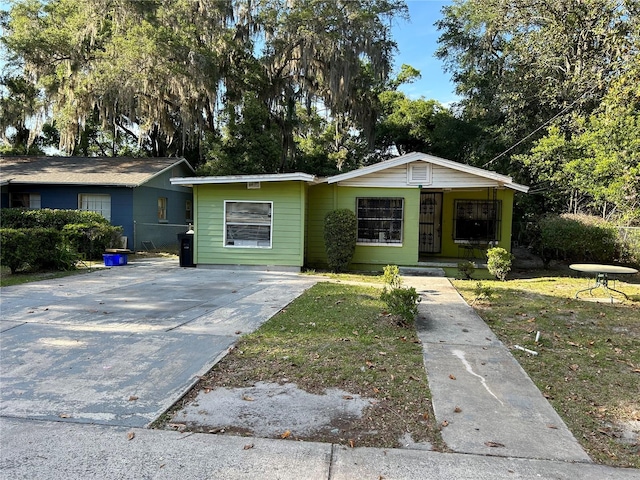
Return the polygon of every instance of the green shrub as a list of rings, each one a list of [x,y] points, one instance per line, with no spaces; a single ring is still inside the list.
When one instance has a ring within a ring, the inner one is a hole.
[[[618,238],[619,262],[635,266],[640,268],[640,228],[621,228],[618,229]]]
[[[487,252],[488,261],[487,266],[489,273],[503,282],[511,268],[513,256],[502,247],[495,247],[489,249]]]
[[[65,225],[62,229],[63,234],[69,244],[71,249],[81,254],[88,259],[100,259],[106,248],[112,248],[118,245],[119,239],[122,233],[122,228],[98,223],[88,224],[80,224],[71,224]]]
[[[346,271],[355,251],[357,236],[357,219],[355,215],[351,210],[345,209],[338,209],[330,212],[325,216],[324,231],[324,238],[328,264],[329,268],[335,272],[342,272]]]
[[[0,231],[0,264],[9,268],[12,273],[22,270],[36,271],[43,270],[68,270],[73,268],[77,257],[66,241],[60,231],[49,228],[9,229],[3,227]]]
[[[407,288],[402,287],[402,282],[399,273],[398,267],[394,265],[385,266],[383,279],[385,283],[380,299],[386,304],[389,311],[393,316],[397,318],[397,323],[402,326],[410,326],[414,321],[418,313],[418,304],[421,299],[419,295],[413,287]]]
[[[458,263],[457,268],[461,275],[466,279],[471,279],[472,277],[473,272],[474,274],[476,268],[474,263],[470,261],[464,261]]]
[[[494,292],[491,286],[485,285],[482,282],[478,281],[475,286],[473,291],[474,291],[475,298],[472,303],[472,305],[479,300],[490,300]]]
[[[1,216],[2,228],[12,228],[16,229],[31,228],[50,228],[61,230],[66,224],[98,224],[109,225],[110,223],[101,215],[95,212],[74,210],[34,209],[15,208],[1,209]]]
[[[617,237],[618,233],[615,226],[598,217],[583,215],[564,214],[559,216],[555,215],[544,217],[539,222],[539,241],[536,249],[546,266],[553,260],[576,262],[584,261],[591,262],[610,263],[616,259],[618,247]]]

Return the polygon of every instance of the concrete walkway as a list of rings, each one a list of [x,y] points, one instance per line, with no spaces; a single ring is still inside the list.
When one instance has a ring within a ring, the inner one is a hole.
[[[424,297],[419,307],[418,334],[424,348],[424,360],[436,418],[439,424],[446,424],[442,429],[443,439],[449,448],[458,453],[580,462],[591,462],[590,458],[575,439],[562,420],[514,358],[511,353],[497,338],[486,324],[462,298],[446,278],[432,277],[405,277],[405,283],[415,288]]]
[[[179,397],[235,341],[237,331],[250,331],[313,283],[309,278],[264,272],[218,272],[200,269],[181,269],[168,262],[152,262],[99,272],[88,277],[73,277],[2,290],[0,425],[0,478],[203,479],[413,479],[424,478],[451,479],[640,479],[639,470],[611,468],[593,464],[507,350],[444,278],[406,277],[404,283],[415,286],[424,296],[418,327],[437,421],[448,425],[442,429],[444,441],[456,454],[404,449],[347,448],[332,444],[141,429]]]

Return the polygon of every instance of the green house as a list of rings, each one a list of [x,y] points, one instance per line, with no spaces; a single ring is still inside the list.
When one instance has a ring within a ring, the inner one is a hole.
[[[482,258],[485,249],[498,245],[510,251],[514,193],[527,192],[528,187],[514,183],[510,177],[422,153],[411,153],[340,175],[320,179],[304,173],[171,178],[172,184],[192,186],[194,203],[194,261],[198,266],[215,265],[277,266],[298,269],[304,266],[320,268],[327,265],[323,236],[324,218],[330,210],[345,208],[354,211],[358,220],[358,240],[351,268],[380,270],[385,265],[417,266],[466,258]]]

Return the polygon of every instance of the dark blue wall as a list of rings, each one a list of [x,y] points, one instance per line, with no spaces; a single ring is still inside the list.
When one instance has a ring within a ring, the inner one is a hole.
[[[41,208],[60,209],[78,209],[78,194],[109,194],[111,198],[111,225],[123,227],[123,235],[133,239],[133,189],[125,187],[77,186],[31,185],[13,185],[9,184],[9,192],[22,193],[39,193],[41,197]]]

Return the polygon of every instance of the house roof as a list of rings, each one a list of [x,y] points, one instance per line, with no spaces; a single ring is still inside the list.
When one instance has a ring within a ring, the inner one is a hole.
[[[185,159],[164,157],[152,158],[106,157],[55,157],[8,156],[0,158],[0,183],[23,184],[90,185],[137,187],[149,181],[155,177],[180,164],[185,164],[191,172],[195,171]]]
[[[529,187],[515,183],[511,177],[499,174],[495,172],[479,168],[453,161],[418,152],[413,152],[395,158],[355,170],[323,179],[330,184],[351,180],[388,169],[420,161],[468,174],[488,180],[502,186],[521,192],[527,192]]]
[[[283,174],[264,174],[242,175],[216,176],[173,178],[170,179],[171,183],[177,185],[185,185],[190,186],[208,184],[230,184],[235,183],[268,182],[291,181],[301,181],[311,183],[315,182],[316,177],[312,175],[303,173],[285,173]]]

